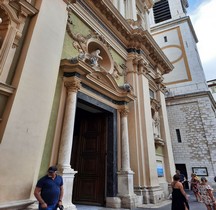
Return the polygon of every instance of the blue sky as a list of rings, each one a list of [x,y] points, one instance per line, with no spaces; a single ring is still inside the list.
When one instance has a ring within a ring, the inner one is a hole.
[[[209,80],[216,79],[216,43],[215,39],[216,35],[216,0],[188,0],[189,6],[187,10],[192,22],[197,36],[199,41],[197,45],[205,74],[206,75],[206,79]]]

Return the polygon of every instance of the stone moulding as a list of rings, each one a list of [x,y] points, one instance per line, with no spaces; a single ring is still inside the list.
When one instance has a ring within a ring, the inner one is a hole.
[[[152,99],[151,97],[151,107],[156,111],[158,111],[160,108],[161,107],[160,102],[155,99]]]
[[[77,63],[72,63],[68,60],[64,58],[61,62],[61,70],[65,73],[76,73],[80,75],[81,83],[86,85],[95,90],[107,96],[116,101],[122,101],[129,102],[135,100],[136,98],[132,91],[129,92],[123,88],[119,87],[114,79],[112,75],[106,72],[96,71],[89,65],[83,61],[78,60]]]
[[[126,19],[123,18],[120,14],[116,12],[116,8],[114,6],[111,1],[103,0],[97,1],[99,0],[90,0],[85,2],[86,5],[91,8],[92,11],[96,13],[98,17],[107,23],[107,27],[124,43],[127,48],[133,48],[141,51],[145,53],[148,57],[152,64],[157,64],[161,70],[162,74],[169,73],[174,67],[160,48],[149,32],[147,30],[139,29],[133,29],[129,24]]]
[[[154,140],[156,148],[159,146],[164,146],[165,144],[164,140],[158,137],[157,137],[155,138],[154,139]]]

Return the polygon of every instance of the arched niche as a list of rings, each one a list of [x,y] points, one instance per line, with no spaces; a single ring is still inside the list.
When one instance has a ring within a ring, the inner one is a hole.
[[[0,25],[0,50],[2,46],[7,34],[9,25],[10,25],[10,20],[8,15],[4,9],[0,7],[0,16],[1,20]]]
[[[96,50],[100,50],[100,54],[99,54],[102,58],[103,59],[99,59],[98,62],[101,69],[110,74],[112,74],[114,69],[114,62],[112,57],[106,45],[100,41],[96,39],[90,38],[87,42],[87,49],[89,54],[96,51]]]

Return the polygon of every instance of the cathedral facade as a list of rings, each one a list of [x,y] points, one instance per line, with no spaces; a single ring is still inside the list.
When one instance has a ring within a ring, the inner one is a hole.
[[[85,0],[36,0],[17,0],[0,0],[0,164],[1,168],[0,179],[0,209],[23,209],[35,202],[33,191],[38,178],[45,174],[49,165],[57,165],[59,174],[63,176],[65,185],[64,206],[68,209],[76,209],[77,204],[105,206],[115,208],[130,208],[147,203],[157,203],[167,198],[175,169],[180,170],[189,180],[192,172],[200,176],[206,176],[212,186],[216,168],[216,125],[215,102],[206,82],[196,45],[198,40],[187,12],[188,0],[164,0],[160,1],[144,0]]]

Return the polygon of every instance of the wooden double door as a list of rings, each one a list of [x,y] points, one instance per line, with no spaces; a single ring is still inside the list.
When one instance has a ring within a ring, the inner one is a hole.
[[[72,151],[71,162],[72,168],[79,172],[75,176],[74,182],[73,193],[73,203],[87,204],[98,205],[104,205],[105,199],[106,180],[105,176],[106,166],[106,150],[107,128],[107,122],[106,115],[102,113],[92,113],[79,109],[77,109],[75,124],[73,146]]]

